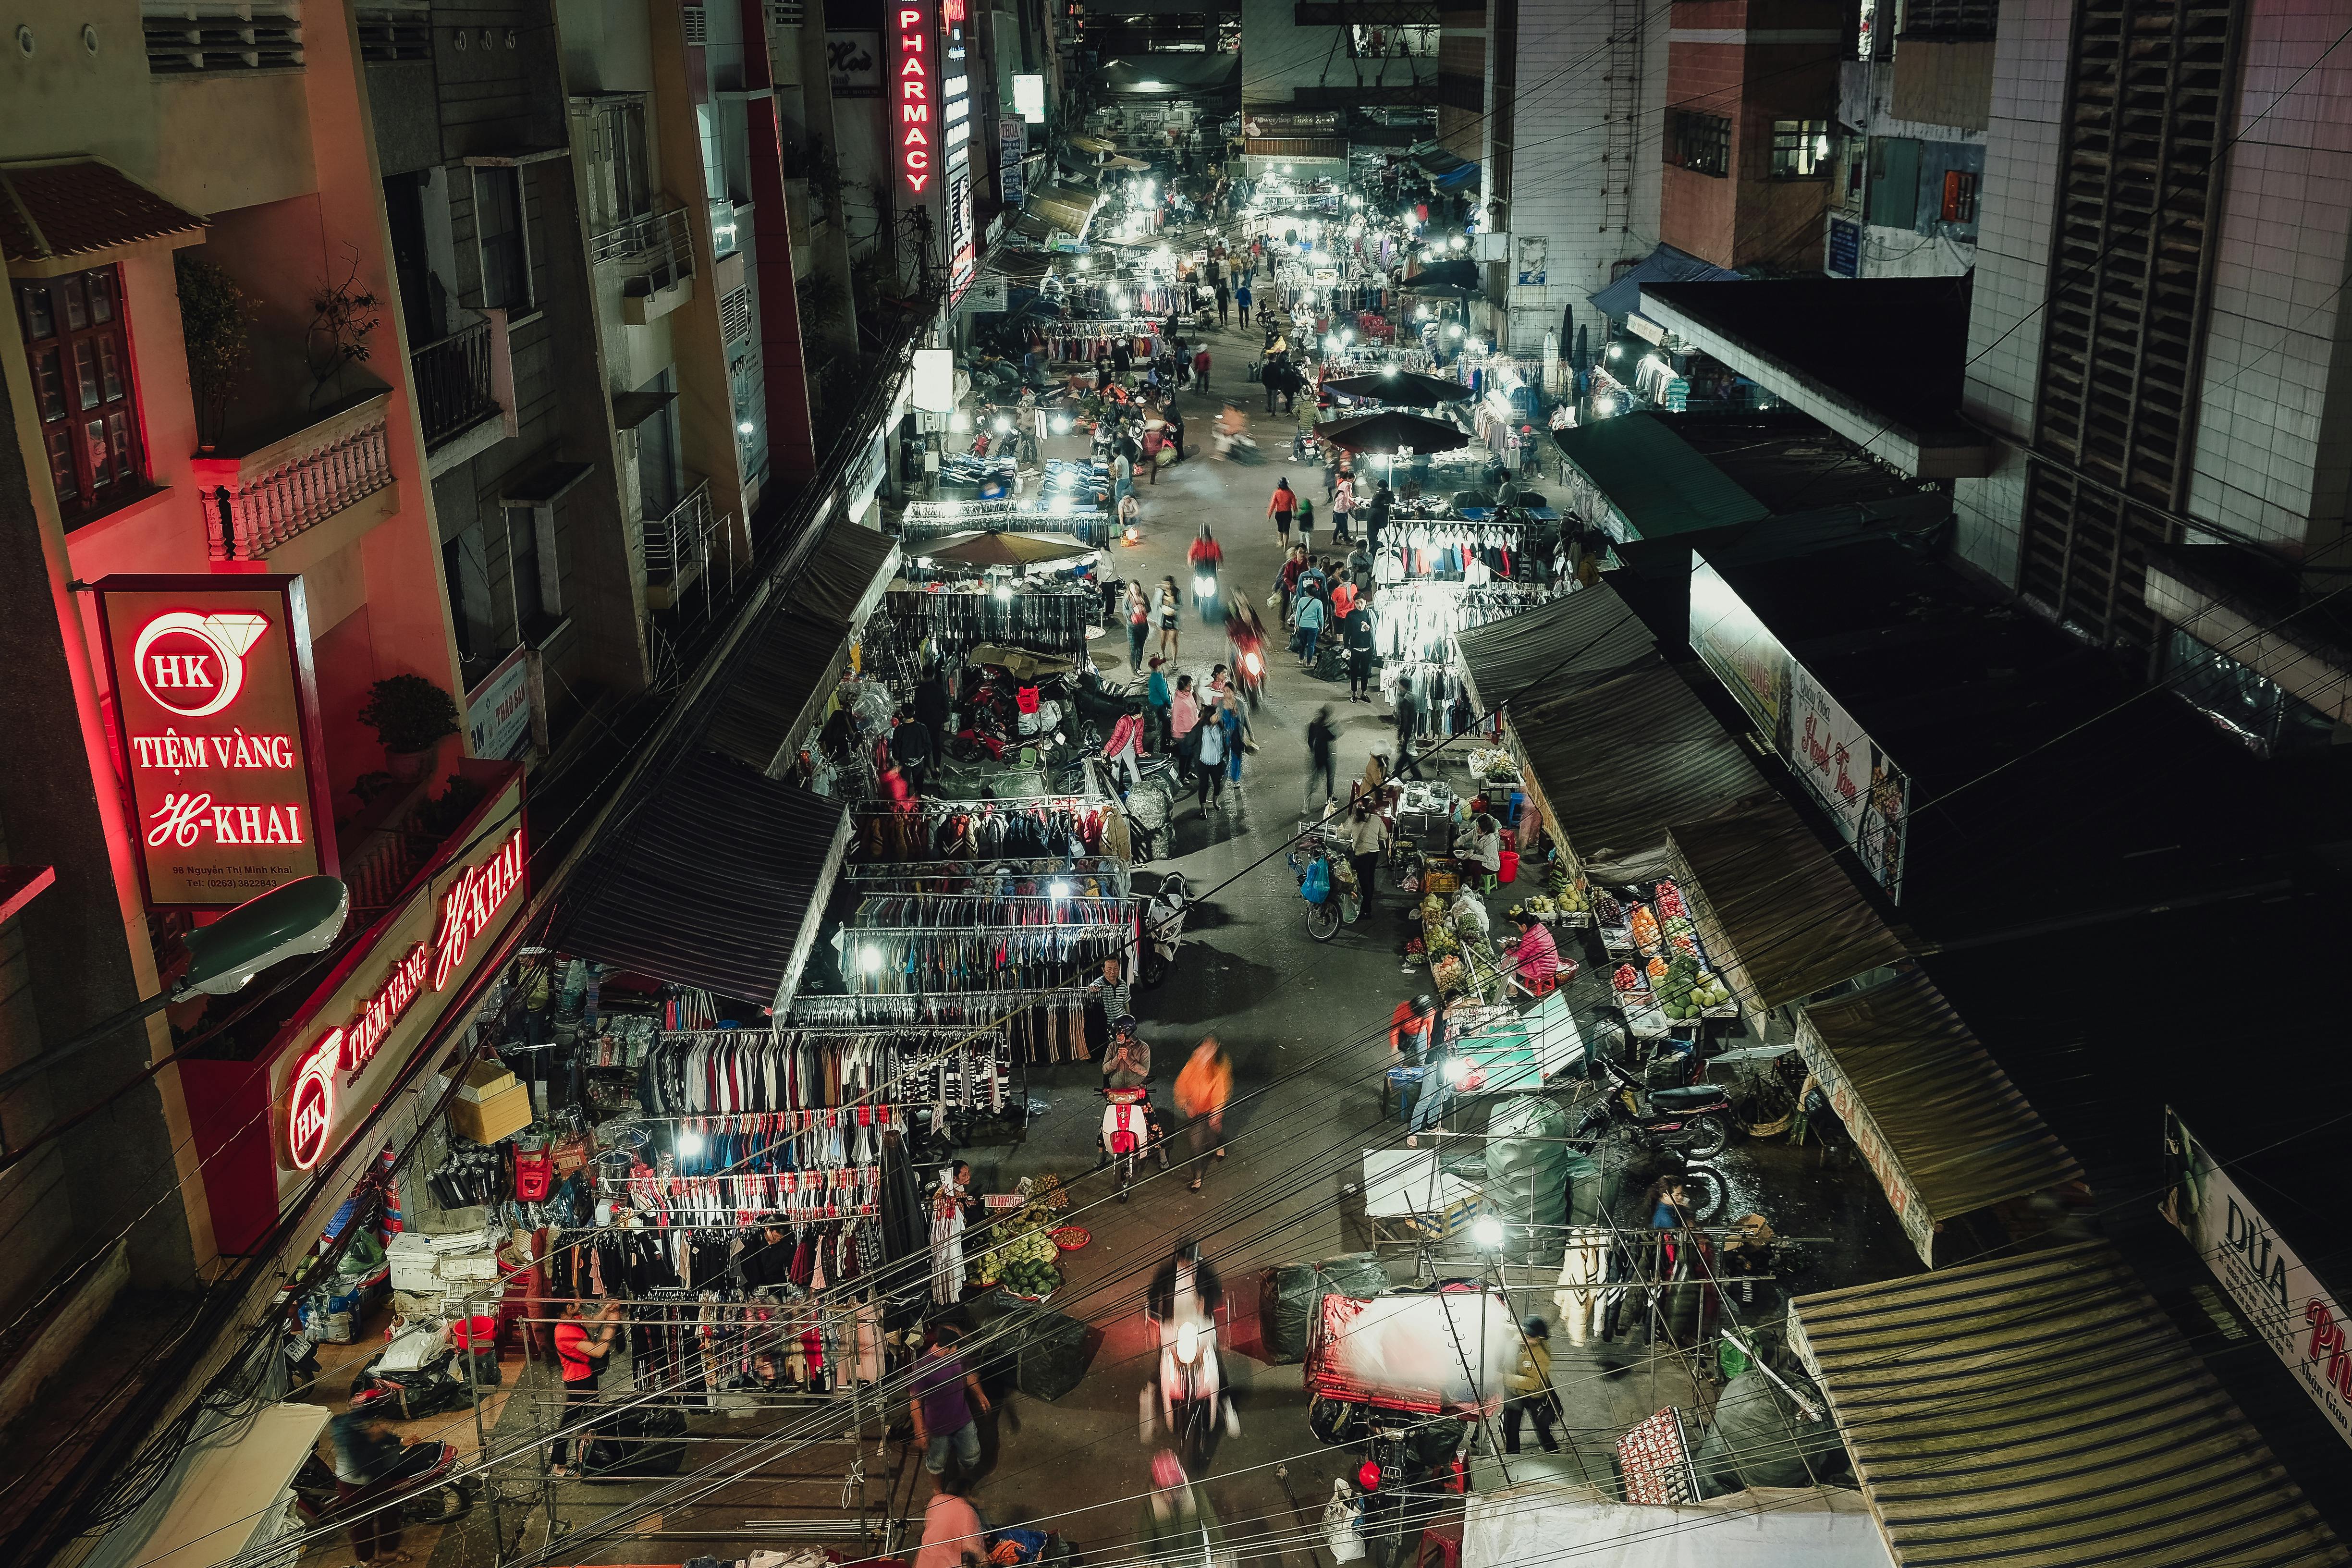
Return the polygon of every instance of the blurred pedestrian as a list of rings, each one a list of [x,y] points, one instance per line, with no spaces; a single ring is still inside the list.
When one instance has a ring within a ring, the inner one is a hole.
[[[1549,1349],[1549,1326],[1542,1318],[1530,1316],[1522,1325],[1523,1342],[1518,1363],[1507,1380],[1507,1395],[1503,1411],[1504,1453],[1514,1456],[1519,1452],[1519,1435],[1523,1419],[1531,1421],[1543,1451],[1559,1452],[1559,1446],[1553,1435],[1557,1396],[1552,1381],[1551,1359]]]
[[[1201,1191],[1210,1160],[1223,1160],[1226,1152],[1222,1145],[1223,1113],[1231,1097],[1234,1076],[1232,1062],[1213,1035],[1202,1039],[1180,1072],[1173,1089],[1177,1111],[1190,1120],[1188,1134],[1194,1155],[1190,1190]]]
[[[1325,804],[1328,807],[1336,798],[1334,754],[1337,732],[1331,721],[1331,709],[1327,704],[1318,710],[1307,727],[1306,736],[1309,762],[1302,802],[1302,816],[1311,815],[1313,808],[1313,791],[1319,777],[1325,792]]]

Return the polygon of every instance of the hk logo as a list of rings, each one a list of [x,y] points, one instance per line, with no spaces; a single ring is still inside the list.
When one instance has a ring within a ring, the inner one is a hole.
[[[235,700],[244,685],[244,658],[268,629],[268,617],[252,612],[227,612],[207,615],[178,610],[156,616],[141,632],[134,646],[132,661],[140,685],[156,704],[182,717],[201,718],[222,712]]]

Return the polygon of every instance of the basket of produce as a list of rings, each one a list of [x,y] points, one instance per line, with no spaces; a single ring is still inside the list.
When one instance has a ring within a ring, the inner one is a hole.
[[[1466,982],[1466,971],[1459,953],[1450,953],[1437,959],[1433,965],[1433,976],[1441,991],[1452,992],[1461,989]]]
[[[1717,974],[1700,967],[1696,958],[1679,954],[1666,962],[1653,960],[1651,980],[1660,1007],[1669,1021],[1681,1022],[1701,1017],[1707,1009],[1730,1004],[1730,992]]]
[[[1050,1233],[1052,1240],[1061,1252],[1079,1251],[1091,1242],[1091,1233],[1085,1226],[1070,1225],[1056,1228]]]

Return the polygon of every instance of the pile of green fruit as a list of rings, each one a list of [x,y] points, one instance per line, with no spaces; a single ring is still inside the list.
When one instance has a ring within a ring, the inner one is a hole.
[[[1664,976],[1653,979],[1653,989],[1661,1010],[1671,1022],[1697,1018],[1705,1009],[1730,1002],[1730,992],[1713,972],[1700,968],[1696,961],[1686,954],[1675,954],[1668,963]]]
[[[1051,1237],[1052,1211],[1046,1205],[1034,1203],[999,1224],[999,1233],[1005,1238],[982,1255],[979,1264],[979,1281],[984,1286],[1002,1284],[1016,1294],[1034,1298],[1049,1296],[1063,1281],[1058,1266],[1059,1250]]]

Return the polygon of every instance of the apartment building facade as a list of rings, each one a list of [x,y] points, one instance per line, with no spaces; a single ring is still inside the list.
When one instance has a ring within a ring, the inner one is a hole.
[[[1832,276],[1850,278],[1954,277],[1975,267],[1979,209],[1991,109],[1997,0],[1913,0],[1900,6],[1876,5],[1862,11],[1852,58],[1841,64],[1822,268]]]
[[[1662,178],[1658,234],[1663,242],[1722,268],[1800,272],[1820,268],[1831,172],[1831,132],[1848,22],[1836,0],[1675,0],[1667,34],[1667,73],[1659,141]]]
[[[1995,471],[1958,486],[1958,553],[2063,627],[2193,692],[2262,748],[2333,737],[2352,716],[2342,608],[2352,472],[2343,429],[2352,412],[2341,283],[2352,231],[2352,106],[2336,43],[2352,21],[2352,5],[2095,0],[2071,8],[2050,0],[2012,0],[2001,6],[1965,396],[1969,416],[2001,438]]]

